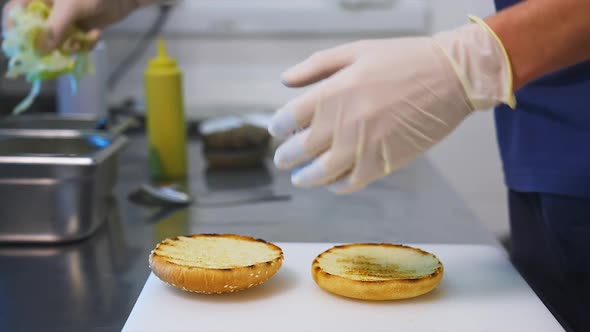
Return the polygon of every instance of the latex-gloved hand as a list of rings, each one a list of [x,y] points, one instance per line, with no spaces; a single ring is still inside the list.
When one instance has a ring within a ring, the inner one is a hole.
[[[39,38],[39,47],[48,52],[53,50],[61,45],[67,36],[67,32],[75,24],[80,28],[90,32],[89,36],[96,42],[100,36],[100,29],[125,17],[135,9],[144,4],[147,4],[155,1],[145,0],[44,0],[54,7],[48,20],[49,30]],[[18,5],[26,6],[31,0],[11,0],[4,6],[3,13],[3,30],[10,29],[11,23],[7,14],[13,6]],[[83,46],[79,45],[72,45],[74,51]]]
[[[292,174],[292,183],[298,187],[326,186],[336,193],[352,193],[405,165],[443,139],[475,110],[483,110],[504,102],[514,107],[511,67],[504,49],[494,33],[480,19],[472,18],[475,22],[456,29],[427,37],[359,41],[317,53],[289,70],[282,77],[287,86],[299,87],[319,82],[316,86],[288,103],[276,113],[269,127],[270,133],[275,137],[288,139],[276,150],[275,165],[282,170],[297,169]]]

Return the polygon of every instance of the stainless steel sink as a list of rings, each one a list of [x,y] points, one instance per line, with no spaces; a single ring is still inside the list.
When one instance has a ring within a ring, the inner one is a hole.
[[[117,178],[117,156],[128,140],[123,136],[113,137],[108,135],[88,134],[80,134],[75,137],[64,137],[37,133],[37,136],[13,136],[0,134],[0,242],[65,242],[78,240],[90,235],[101,225],[105,217],[105,205]]]

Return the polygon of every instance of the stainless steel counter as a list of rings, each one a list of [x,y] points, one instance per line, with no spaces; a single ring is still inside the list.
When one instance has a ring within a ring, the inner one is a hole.
[[[0,331],[73,331],[78,332],[121,331],[149,273],[147,257],[154,245],[166,237],[192,233],[211,232],[241,233],[276,242],[335,242],[380,241],[403,243],[466,243],[498,245],[495,239],[478,222],[473,214],[426,159],[420,159],[409,166],[362,192],[351,196],[336,196],[322,189],[301,190],[291,187],[287,173],[277,172],[271,164],[262,169],[234,172],[210,172],[202,159],[199,142],[191,142],[191,175],[190,188],[198,202],[189,208],[177,209],[148,208],[130,203],[127,195],[147,179],[147,150],[143,137],[131,137],[131,143],[125,150],[120,161],[119,183],[110,204],[109,218],[96,234],[82,241],[72,244],[56,246],[0,246]],[[229,206],[225,204],[245,198],[247,194],[263,193],[273,191],[280,198],[272,201]],[[23,208],[34,208],[34,202],[23,202]],[[0,222],[20,222],[16,220],[0,220]]]

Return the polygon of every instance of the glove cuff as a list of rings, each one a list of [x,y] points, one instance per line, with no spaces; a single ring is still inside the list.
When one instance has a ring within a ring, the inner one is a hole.
[[[478,24],[487,30],[490,35],[494,38],[502,52],[504,59],[506,75],[508,80],[507,89],[506,93],[507,99],[504,103],[505,103],[513,109],[516,107],[516,99],[513,92],[513,78],[512,65],[510,59],[501,39],[498,36],[493,30],[485,21],[478,17],[473,15],[468,15],[468,18],[473,22]]]
[[[488,25],[477,17],[469,16],[471,23],[463,26],[455,30],[442,32],[435,35],[434,38],[450,61],[463,86],[466,94],[474,110],[482,110],[491,108],[503,103],[514,109],[516,105],[516,100],[513,93],[513,77],[511,64],[507,53],[501,41]]]

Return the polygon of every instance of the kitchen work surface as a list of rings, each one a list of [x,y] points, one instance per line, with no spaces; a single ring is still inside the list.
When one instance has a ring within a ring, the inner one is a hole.
[[[334,243],[367,242],[473,244],[500,245],[480,223],[461,198],[426,158],[419,158],[410,165],[355,195],[337,196],[323,189],[301,190],[293,187],[289,180],[289,173],[277,171],[268,158],[267,167],[228,171],[209,170],[202,154],[202,143],[197,139],[189,140],[190,174],[188,186],[196,203],[186,207],[148,207],[132,203],[128,196],[147,181],[148,149],[145,137],[139,134],[129,136],[129,143],[120,155],[117,183],[107,205],[106,220],[96,232],[86,239],[63,245],[0,245],[0,268],[5,273],[0,273],[0,331],[21,332],[120,332],[134,306],[150,273],[147,257],[157,243],[168,237],[197,233],[235,233],[252,236],[277,243]],[[296,272],[289,267],[280,274],[289,279]],[[287,264],[295,264],[294,255],[288,251]],[[487,299],[496,304],[500,298],[492,294]],[[278,197],[282,198],[257,201],[259,197]],[[309,279],[297,278],[296,287]],[[18,220],[0,220],[4,222],[22,222]],[[527,316],[520,315],[515,324]],[[336,303],[349,303],[343,299]]]
[[[207,295],[184,292],[162,282],[155,275],[151,274],[124,328],[123,332],[198,332],[225,332],[326,331],[349,332],[367,331],[376,332],[380,331],[431,332],[435,331],[472,332],[484,331],[497,332],[545,332],[564,331],[558,323],[508,261],[504,252],[492,246],[419,244],[415,246],[435,254],[446,268],[443,280],[437,289],[420,297],[399,301],[372,302],[349,299],[328,293],[317,286],[311,276],[311,263],[317,255],[334,245],[323,243],[277,243],[283,250],[285,257],[284,264],[275,276],[262,285],[237,293],[221,295]]]

